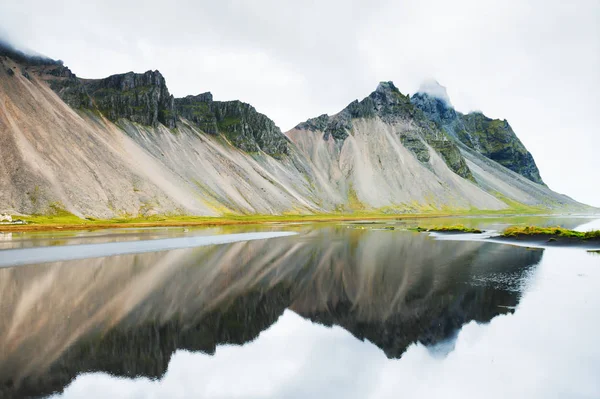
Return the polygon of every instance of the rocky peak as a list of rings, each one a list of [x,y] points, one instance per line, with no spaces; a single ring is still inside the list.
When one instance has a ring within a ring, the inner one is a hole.
[[[415,154],[418,160],[425,164],[429,164],[430,156],[426,143],[439,153],[451,170],[464,178],[473,179],[472,175],[456,144],[415,106],[411,101],[410,96],[402,94],[390,80],[379,83],[375,91],[361,101],[356,100],[349,104],[344,110],[333,116],[321,115],[298,125],[297,129],[317,131],[323,131],[323,140],[329,140],[331,136],[337,142],[343,142],[349,135],[353,127],[353,120],[361,118],[379,118],[386,123],[393,124],[410,121],[414,127],[411,131],[401,135],[400,140],[405,147]]]
[[[414,108],[410,102],[410,98],[401,93],[397,87],[390,81],[386,82],[380,82],[375,91],[370,94],[366,99],[362,101],[362,108],[364,109],[368,108],[366,104],[372,104],[373,115],[377,115],[386,121],[390,122],[399,119],[411,118],[415,116],[414,112]]]
[[[427,117],[429,119],[436,123],[440,128],[454,121],[458,118],[457,113],[451,105],[444,100],[426,93],[418,92],[411,97],[411,102],[424,113]],[[447,131],[452,134],[452,130]]]
[[[325,131],[330,118],[327,114],[323,114],[317,117],[308,119],[308,120],[299,124],[295,128],[297,129],[315,131]]]
[[[140,87],[150,87],[154,86],[166,89],[165,79],[159,71],[155,70],[156,71],[148,71],[142,74],[137,74],[133,72],[129,72],[124,74],[119,74],[110,76],[102,80],[103,87],[124,91],[134,90]]]
[[[378,109],[387,106],[396,105],[407,102],[407,97],[403,95],[391,80],[386,82],[380,82],[377,87],[375,91],[370,94],[368,98],[372,99]]]
[[[213,101],[212,93],[208,92],[197,95],[175,99],[175,104],[178,115],[188,120],[206,133],[217,135],[222,134],[235,146],[247,152],[257,152],[261,150],[274,157],[278,158],[289,152],[287,139],[273,121],[266,116],[258,112],[249,104],[238,101]]]
[[[450,135],[454,135],[454,125],[458,118],[458,115],[451,103],[445,87],[441,85],[435,80],[432,79],[422,82],[417,93],[412,96],[411,102],[424,113],[427,118],[435,123],[440,128],[444,128]]]
[[[198,101],[205,102],[212,102],[213,100],[213,96],[211,92],[204,92],[206,93],[202,93],[196,96],[195,95],[195,99]]]
[[[170,128],[174,128],[177,116],[175,111],[174,98],[169,92],[164,78],[159,71],[148,71],[142,74],[138,74],[131,72],[110,76],[104,79],[83,81],[86,90],[97,109],[109,119],[113,121],[123,118],[145,125],[156,126],[160,123]]]
[[[467,115],[455,111],[450,102],[444,87],[434,81],[422,85],[418,93],[412,96],[411,101],[418,109],[422,111],[425,117],[436,124],[439,129],[445,132],[456,141],[461,143],[475,151],[536,183],[544,184],[541,178],[533,157],[527,150],[518,138],[506,120],[492,119],[479,112],[474,112]]]
[[[392,81],[383,81],[378,84],[378,85],[375,91],[375,93],[380,93],[384,94],[391,93],[399,93],[399,89],[396,87]]]
[[[297,129],[316,131],[324,131],[324,139],[327,140],[331,137],[338,141],[343,141],[348,137],[348,133],[352,128],[352,119],[365,118],[370,118],[378,116],[387,121],[391,122],[396,119],[404,117],[407,115],[412,116],[414,108],[410,103],[409,98],[401,93],[391,81],[380,82],[375,91],[361,101],[356,100],[351,103],[339,113],[333,116],[329,116],[325,114],[315,118],[312,118],[296,126]]]

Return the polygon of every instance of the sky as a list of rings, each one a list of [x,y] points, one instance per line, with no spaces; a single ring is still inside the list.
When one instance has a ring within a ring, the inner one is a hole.
[[[403,93],[414,94],[423,80],[434,78],[447,88],[452,103],[461,113],[479,109],[489,117],[506,119],[535,158],[545,182],[554,190],[600,207],[600,169],[596,162],[600,141],[597,116],[600,110],[600,0],[456,0],[365,0],[343,1],[219,0],[126,1],[23,0],[0,3],[0,36],[19,46],[62,60],[80,77],[95,78],[131,71],[161,70],[172,94],[177,97],[211,91],[217,101],[239,99],[249,103],[274,120],[284,132],[310,117],[338,112],[354,99],[362,99],[375,89],[378,82],[392,80]]]

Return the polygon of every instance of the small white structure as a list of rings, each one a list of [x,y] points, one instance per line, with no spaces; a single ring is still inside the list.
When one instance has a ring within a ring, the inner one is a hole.
[[[11,215],[5,214],[0,214],[0,222],[12,222],[12,218]]]

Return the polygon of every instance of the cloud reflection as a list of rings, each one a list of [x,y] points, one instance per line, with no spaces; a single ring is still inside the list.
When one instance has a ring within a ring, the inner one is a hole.
[[[462,328],[456,340],[456,348],[444,358],[434,356],[421,344],[413,344],[400,360],[389,360],[371,343],[358,341],[340,327],[327,328],[310,322],[287,310],[277,323],[261,334],[257,340],[241,347],[229,346],[218,347],[214,356],[179,351],[174,355],[164,379],[155,382],[147,379],[123,380],[100,374],[80,376],[64,393],[64,398],[92,397],[151,398],[302,398],[311,397],[356,398],[437,397],[454,398],[480,397],[493,398],[591,398],[600,396],[600,383],[597,378],[600,367],[600,350],[595,343],[600,320],[596,315],[600,304],[597,288],[600,278],[598,262],[581,251],[548,250],[542,263],[532,278],[530,290],[523,298],[516,313],[497,317],[488,324],[469,323]],[[565,270],[567,260],[571,266]]]

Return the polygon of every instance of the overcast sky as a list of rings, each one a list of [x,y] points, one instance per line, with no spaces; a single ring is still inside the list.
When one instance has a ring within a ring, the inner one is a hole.
[[[355,99],[367,96],[381,80],[393,80],[403,93],[414,93],[423,79],[434,78],[447,87],[452,102],[459,111],[480,110],[490,117],[507,119],[537,161],[542,177],[552,189],[600,207],[600,169],[596,160],[600,151],[600,0],[463,0],[457,1],[435,0],[398,1],[394,0],[337,1],[225,0],[214,1],[170,0],[122,1],[22,0],[0,3],[0,34],[15,44],[62,60],[80,77],[95,78],[128,71],[160,70],[175,97],[211,91],[217,100],[241,99],[272,118],[285,131],[309,117],[337,112]]]

